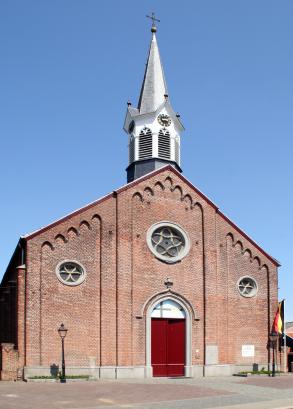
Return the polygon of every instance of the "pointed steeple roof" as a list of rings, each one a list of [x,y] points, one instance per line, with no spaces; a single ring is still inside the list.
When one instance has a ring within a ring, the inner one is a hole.
[[[154,112],[165,100],[165,95],[168,95],[167,87],[159,52],[156,36],[156,28],[153,24],[152,29],[152,39],[150,45],[148,57],[142,86],[138,105],[138,109],[141,115],[142,114],[150,112]]]

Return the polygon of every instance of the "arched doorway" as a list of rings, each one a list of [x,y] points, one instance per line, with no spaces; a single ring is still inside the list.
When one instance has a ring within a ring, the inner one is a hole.
[[[186,358],[186,313],[182,305],[171,299],[167,298],[158,302],[152,309],[150,314],[151,320],[151,363],[154,377],[165,376],[171,377],[184,376],[185,372]]]

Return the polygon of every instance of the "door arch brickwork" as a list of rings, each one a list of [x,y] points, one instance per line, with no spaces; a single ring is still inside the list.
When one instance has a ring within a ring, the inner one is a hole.
[[[192,372],[192,324],[193,318],[198,319],[196,315],[194,310],[191,305],[179,295],[170,291],[163,293],[153,297],[147,304],[145,309],[146,323],[146,377],[153,377],[152,358],[152,319],[151,315],[154,308],[158,303],[163,302],[169,300],[173,301],[179,305],[183,309],[185,316],[185,360],[184,376],[191,376]]]

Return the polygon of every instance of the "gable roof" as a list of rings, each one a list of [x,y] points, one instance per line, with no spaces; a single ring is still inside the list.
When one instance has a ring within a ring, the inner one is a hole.
[[[278,266],[282,265],[276,259],[271,256],[266,252],[253,240],[242,230],[232,221],[224,214],[220,211],[217,205],[213,202],[203,193],[197,188],[184,176],[179,172],[172,166],[170,164],[147,174],[127,184],[95,201],[90,203],[87,205],[72,212],[50,224],[35,231],[25,235],[20,238],[27,241],[33,238],[51,228],[65,221],[70,218],[83,212],[110,198],[115,196],[120,193],[131,188],[137,184],[142,182],[150,178],[167,170],[171,171],[192,189],[196,193],[204,200],[215,209],[216,213],[226,221],[226,222],[243,236],[254,246],[271,261],[274,265]]]

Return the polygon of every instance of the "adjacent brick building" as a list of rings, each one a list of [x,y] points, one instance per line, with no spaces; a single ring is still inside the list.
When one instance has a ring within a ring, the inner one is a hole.
[[[180,135],[184,128],[170,103],[156,39],[156,28],[153,24],[151,45],[138,107],[128,106],[124,128],[129,136],[129,151],[128,184],[91,204],[52,224],[20,239],[0,286],[0,313],[1,377],[7,379],[49,374],[60,366],[60,340],[57,329],[63,322],[69,331],[65,341],[67,373],[88,374],[98,378],[168,376],[193,376],[231,374],[239,368],[251,368],[254,362],[266,367],[270,359],[267,345],[269,333],[277,305],[277,268],[279,264],[231,221],[202,193],[181,174],[180,159]]]

